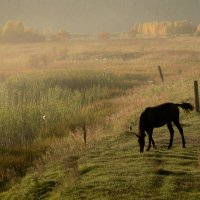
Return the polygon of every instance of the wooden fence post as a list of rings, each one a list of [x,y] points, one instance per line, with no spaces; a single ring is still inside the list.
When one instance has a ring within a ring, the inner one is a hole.
[[[200,111],[199,102],[199,96],[198,85],[198,81],[194,81],[194,88],[195,100],[195,104],[196,112],[199,112]]]
[[[159,73],[162,80],[163,83],[164,81],[164,79],[161,67],[159,65],[158,67]]]

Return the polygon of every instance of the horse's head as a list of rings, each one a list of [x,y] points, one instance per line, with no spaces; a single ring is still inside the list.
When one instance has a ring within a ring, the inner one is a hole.
[[[140,152],[143,153],[145,144],[145,134],[141,134],[140,130],[139,129],[138,134],[135,135],[138,137],[138,141],[140,148]]]

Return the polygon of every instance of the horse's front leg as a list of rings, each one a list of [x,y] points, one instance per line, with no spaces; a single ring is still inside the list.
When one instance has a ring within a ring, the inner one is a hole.
[[[152,142],[154,147],[155,143],[152,137],[153,132],[153,128],[150,129],[147,130],[147,131],[149,138],[149,144],[147,150],[148,152],[150,150],[151,146],[151,142]]]

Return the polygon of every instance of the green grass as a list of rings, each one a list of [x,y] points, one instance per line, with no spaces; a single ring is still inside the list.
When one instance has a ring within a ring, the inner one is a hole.
[[[75,174],[76,167],[63,163],[58,166],[54,165],[48,166],[47,170],[40,174],[33,174],[24,178],[21,183],[16,185],[9,191],[1,195],[2,199],[26,199],[28,194],[29,199],[92,199],[152,199],[173,199],[187,199],[198,200],[200,193],[200,165],[199,161],[200,151],[199,143],[200,139],[199,128],[199,116],[195,113],[181,116],[184,127],[186,142],[186,148],[183,149],[180,136],[176,128],[175,133],[174,144],[171,150],[167,149],[169,138],[169,134],[166,127],[155,129],[154,134],[154,138],[157,145],[157,150],[152,148],[149,152],[139,153],[139,148],[135,134],[121,132],[113,136],[106,137],[94,148],[90,148],[80,155],[78,161],[78,170]]]
[[[123,133],[117,138],[109,140],[104,140],[100,146],[92,151],[87,153],[80,161],[80,178],[76,185],[71,187],[67,187],[65,193],[61,197],[68,199],[150,199],[197,199],[200,194],[199,169],[198,162],[200,133],[191,126],[185,129],[185,132],[187,144],[187,148],[182,150],[180,137],[177,131],[174,143],[174,147],[170,150],[167,150],[169,135],[165,129],[159,129],[155,131],[155,136],[158,148],[157,150],[151,149],[151,151],[140,155],[135,136],[130,134],[127,135]],[[193,114],[192,119],[197,121],[199,117]],[[192,134],[190,133],[192,128]]]

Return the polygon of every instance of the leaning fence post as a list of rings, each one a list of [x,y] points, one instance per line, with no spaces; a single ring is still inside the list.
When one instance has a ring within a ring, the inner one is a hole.
[[[199,112],[200,111],[199,104],[199,96],[198,85],[198,81],[194,81],[194,88],[195,100],[195,104],[196,112]]]
[[[163,83],[164,81],[164,79],[161,67],[159,65],[158,67],[159,73],[162,80]]]

